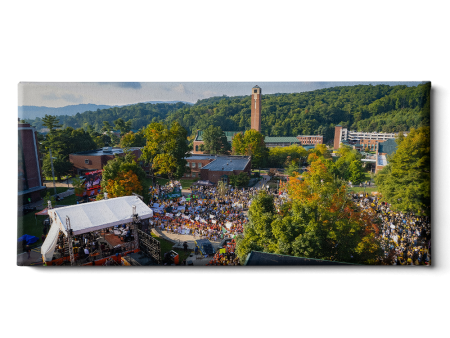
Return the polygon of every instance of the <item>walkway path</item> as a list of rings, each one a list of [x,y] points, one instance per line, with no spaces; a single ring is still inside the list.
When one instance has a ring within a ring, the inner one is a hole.
[[[262,188],[270,179],[270,176],[268,175],[261,175],[262,178],[263,179],[258,182],[257,183],[253,188],[258,189]]]
[[[40,200],[38,201],[24,205],[24,206],[31,207],[36,207],[36,209],[42,209],[45,207],[47,207],[47,205],[43,206],[44,200]],[[60,196],[58,197],[63,198],[70,196],[74,194],[74,189],[69,189],[66,191],[55,195],[51,195],[54,196],[56,199],[56,196]],[[19,207],[18,210],[19,211],[21,212],[22,211],[22,207]],[[53,192],[51,189],[50,192]]]

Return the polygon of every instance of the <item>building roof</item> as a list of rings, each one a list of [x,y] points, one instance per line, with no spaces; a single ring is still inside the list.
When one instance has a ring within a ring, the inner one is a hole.
[[[252,158],[249,156],[216,156],[213,161],[202,168],[203,169],[207,169],[213,171],[227,171],[240,170],[244,170],[247,165]]]
[[[398,146],[395,140],[396,139],[390,139],[384,142],[380,142],[378,145],[378,153],[387,153],[385,154],[390,155],[394,152],[395,152]]]
[[[300,257],[280,255],[279,254],[265,253],[256,251],[252,251],[247,257],[245,264],[247,266],[270,266],[305,265],[354,265],[349,263],[316,259]]]
[[[252,88],[261,88],[257,85],[256,85]]]
[[[324,137],[321,135],[299,135],[296,137]]]
[[[185,160],[200,160],[211,159],[215,159],[216,157],[215,155],[207,154],[195,154],[185,158]]]
[[[73,153],[70,155],[79,155],[94,156],[98,156],[116,154],[120,154],[124,153],[123,149],[115,147],[116,148],[111,148],[110,151],[106,150],[102,148],[88,151]],[[142,149],[139,147],[132,147],[128,148],[131,151],[138,150]]]
[[[267,143],[289,143],[287,142],[296,143],[300,143],[300,141],[295,137],[270,137],[266,136],[264,140],[266,144]]]

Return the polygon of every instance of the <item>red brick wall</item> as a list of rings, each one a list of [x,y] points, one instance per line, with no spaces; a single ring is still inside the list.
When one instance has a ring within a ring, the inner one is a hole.
[[[342,128],[341,126],[336,126],[335,129],[334,146],[335,151],[336,150],[339,149],[340,145],[340,139],[339,141],[340,135]]]
[[[186,160],[189,164],[189,167],[191,171],[190,173],[184,173],[186,174],[182,177],[185,178],[196,178],[200,179],[200,175],[201,168],[198,168],[198,163],[200,163],[202,164],[202,168],[212,161],[212,159],[206,159],[196,160],[187,158]],[[192,163],[195,163],[195,168],[192,168]],[[193,172],[194,173],[196,174],[195,177],[192,177]],[[189,177],[186,175],[189,174]]]
[[[107,154],[95,156],[90,156],[82,154],[69,154],[69,161],[73,163],[75,171],[78,169],[85,170],[98,170],[102,169],[106,165],[108,161],[114,159],[114,154]],[[133,150],[134,155],[137,162],[142,153],[141,150]],[[117,154],[120,156],[124,156],[123,152],[122,154]],[[85,159],[89,161],[89,163],[85,163]]]
[[[43,180],[40,159],[39,161],[40,155],[38,145],[37,135],[34,130],[30,129],[18,129],[18,136],[21,140],[23,153],[24,165],[27,178],[28,189],[35,187],[41,186],[43,184]],[[28,124],[19,124],[19,128],[28,128],[31,126]],[[41,185],[39,180],[41,177]],[[37,154],[37,160],[36,157],[36,152]]]
[[[252,88],[251,101],[251,128],[260,132],[261,130],[261,94],[254,94]],[[254,95],[257,95],[256,106],[255,108],[255,100]]]
[[[202,154],[204,153],[200,150],[200,146],[205,142],[201,141],[194,141],[193,144],[193,154]],[[196,150],[196,146],[198,146],[198,150]]]

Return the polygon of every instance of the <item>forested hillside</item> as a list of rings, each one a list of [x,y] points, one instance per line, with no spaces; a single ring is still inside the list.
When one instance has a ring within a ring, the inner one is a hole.
[[[334,137],[334,125],[340,124],[353,130],[391,132],[406,131],[413,127],[429,125],[430,103],[430,82],[415,87],[380,85],[362,85],[327,88],[309,92],[286,94],[270,94],[262,96],[262,133],[267,136],[289,136],[318,134],[324,135],[325,143]],[[76,128],[83,127],[87,123],[99,130],[105,121],[112,122],[120,117],[125,121],[132,120],[132,129],[138,129],[153,121],[165,120],[168,124],[176,120],[192,134],[198,129],[206,129],[209,125],[219,126],[226,131],[242,131],[250,128],[250,95],[237,97],[214,97],[198,101],[195,105],[181,104],[139,104],[123,107],[106,109],[59,118],[62,124]]]

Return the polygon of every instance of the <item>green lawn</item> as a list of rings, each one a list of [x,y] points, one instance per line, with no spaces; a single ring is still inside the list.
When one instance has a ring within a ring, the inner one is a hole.
[[[153,233],[151,233],[152,236],[160,242],[161,254],[161,260],[163,260],[163,256],[165,252],[170,251],[171,251],[174,244],[174,243],[168,241],[164,239],[159,237]],[[191,253],[191,251],[186,252],[185,253],[183,249],[172,249],[179,254],[179,261],[181,266],[182,261],[188,257]]]

